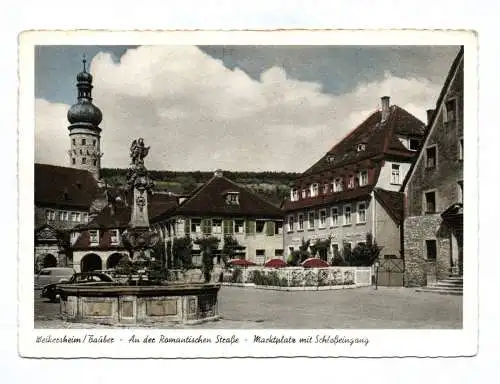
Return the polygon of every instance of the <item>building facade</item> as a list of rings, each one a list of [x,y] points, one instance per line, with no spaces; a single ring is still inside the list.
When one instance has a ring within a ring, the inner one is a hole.
[[[383,97],[381,109],[373,113],[296,180],[291,189],[290,199],[284,203],[285,221],[284,247],[287,256],[299,247],[303,241],[311,240],[311,245],[318,241],[330,239],[330,248],[322,251],[319,257],[330,261],[337,251],[341,253],[346,247],[353,249],[357,244],[365,242],[368,234],[382,247],[382,254],[401,257],[401,239],[400,235],[403,216],[403,196],[399,191],[403,181],[422,143],[425,131],[425,124],[403,109],[395,105],[391,106],[389,97]]]
[[[446,277],[451,273],[462,275],[463,255],[463,195],[464,191],[463,170],[464,151],[463,102],[463,67],[464,53],[462,48],[453,63],[434,110],[429,112],[432,116],[428,129],[428,133],[421,151],[404,184],[403,190],[406,195],[406,217],[404,223],[404,251],[406,275],[406,281],[409,286],[421,286]]]
[[[191,197],[181,201],[176,209],[151,220],[152,226],[160,232],[166,248],[174,239],[189,236],[193,241],[208,236],[220,239],[219,244],[214,256],[216,262],[220,262],[219,254],[224,244],[224,237],[230,236],[237,241],[241,248],[239,257],[249,260],[258,264],[264,264],[267,260],[275,258],[283,258],[283,215],[281,209],[275,206],[223,176],[222,172],[217,171],[209,181],[194,191]],[[193,244],[192,259],[195,266],[201,265],[201,252],[198,244]]]

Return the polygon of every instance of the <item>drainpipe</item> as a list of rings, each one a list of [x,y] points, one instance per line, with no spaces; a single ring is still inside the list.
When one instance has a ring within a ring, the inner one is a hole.
[[[372,204],[372,241],[376,241],[376,222],[375,218],[376,212],[376,207],[375,209],[376,202],[374,194],[374,190],[370,193]]]

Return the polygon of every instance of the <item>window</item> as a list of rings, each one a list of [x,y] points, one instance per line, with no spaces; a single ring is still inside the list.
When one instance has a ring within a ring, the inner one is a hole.
[[[46,220],[49,221],[55,220],[55,211],[51,210],[47,210],[46,213]]]
[[[357,147],[357,152],[361,152],[366,150],[366,144],[362,143],[360,144],[358,144]]]
[[[426,148],[426,168],[435,168],[436,166],[437,154],[437,150],[436,146],[433,146]]]
[[[331,226],[338,226],[339,224],[339,214],[338,209],[337,207],[333,207],[332,209],[331,207]]]
[[[76,163],[76,159],[74,158],[72,158],[72,165],[75,165]]]
[[[288,219],[288,226],[287,228],[288,232],[293,232],[294,228],[294,216],[289,216]]]
[[[344,225],[351,225],[351,206],[349,205],[345,206],[344,207]]]
[[[76,140],[74,137],[72,140],[72,145],[75,146],[76,144]]]
[[[365,223],[366,221],[366,203],[358,203],[357,210],[357,223]]]
[[[333,257],[338,256],[336,257],[340,256],[339,248],[339,244],[337,243],[332,243],[332,253]]]
[[[343,186],[342,179],[340,178],[336,178],[333,183],[333,192],[341,192],[343,190]]]
[[[319,187],[318,183],[313,183],[310,188],[311,188],[310,193],[311,197],[315,197],[318,196],[319,192]]]
[[[82,157],[82,161],[81,159],[82,164],[86,164],[86,158],[84,157]]]
[[[327,194],[329,190],[329,186],[328,184],[324,184],[323,189],[323,194],[327,195],[325,194]]]
[[[312,211],[308,213],[308,228],[309,230],[314,229],[314,218],[315,214],[314,211]]]
[[[306,190],[304,189],[302,189],[301,196],[302,194],[302,199],[305,199],[306,197]]]
[[[83,213],[82,216],[82,221],[85,223],[89,222],[88,221],[88,215],[87,213]]]
[[[392,164],[391,179],[391,184],[395,184],[399,185],[400,183],[400,165],[398,164]]]
[[[293,188],[291,191],[291,201],[298,201],[298,192],[297,188]]]
[[[213,221],[212,219],[212,233],[217,234],[221,234],[222,232],[222,220],[218,219],[214,219]]]
[[[228,192],[226,196],[226,203],[229,205],[239,205],[239,193],[237,192]]]
[[[76,222],[77,220],[77,212],[71,212],[71,220],[72,222]]]
[[[60,211],[59,214],[59,220],[62,221],[69,221],[69,212],[64,211]]]
[[[353,189],[355,187],[355,183],[354,176],[350,175],[352,176],[349,176],[348,181],[348,187],[349,189]]]
[[[86,145],[86,139],[84,138],[82,139],[81,140],[81,145]]]
[[[409,139],[409,149],[413,151],[417,151],[419,148],[420,144],[419,140],[415,139]]]
[[[244,232],[244,220],[235,220],[235,233],[239,234],[243,234]]]
[[[278,235],[283,234],[283,222],[281,221],[276,221],[274,226],[275,230],[275,234]]]
[[[99,232],[96,230],[91,230],[89,231],[90,239],[90,245],[98,245],[99,241]]]
[[[464,158],[464,142],[463,138],[460,138],[459,141],[459,160],[463,160]]]
[[[359,183],[360,187],[365,186],[368,184],[368,171],[361,171],[359,175]]]
[[[263,220],[257,220],[256,223],[256,233],[263,233],[264,231],[265,225],[265,221]]]
[[[96,145],[96,141],[94,138],[92,146],[93,144],[94,148]]]
[[[190,230],[192,233],[201,233],[201,219],[191,219],[191,223]]]
[[[116,229],[114,229],[110,231],[110,237],[112,246],[113,245],[118,245],[119,243],[119,231]]]
[[[275,249],[275,257],[278,258],[282,258],[284,254],[284,253],[283,249]]]
[[[455,99],[451,99],[446,102],[445,107],[445,119],[444,117],[445,122],[452,122],[456,120],[456,101]]]
[[[332,155],[328,155],[327,160],[328,163],[333,163],[335,160],[335,155],[331,154]]]
[[[464,194],[463,185],[463,181],[458,181],[458,201],[461,203],[463,203],[463,192]]]
[[[95,159],[94,158],[92,162],[93,166],[97,166],[97,160]]]
[[[299,231],[303,231],[304,229],[304,216],[303,214],[299,214],[298,217],[298,229]]]
[[[427,240],[425,241],[426,249],[426,254],[427,260],[436,260],[437,256],[437,245],[436,240]]]
[[[191,253],[192,262],[193,266],[202,266],[202,259],[201,250],[192,250]]]
[[[321,209],[319,213],[319,227],[321,228],[325,228],[326,224],[326,220],[327,216],[326,211],[325,209]]]
[[[429,192],[426,192],[425,195],[425,213],[435,213],[436,211],[436,193],[433,191]]]
[[[263,264],[265,261],[265,250],[263,249],[257,249],[256,252],[256,263],[259,264]]]

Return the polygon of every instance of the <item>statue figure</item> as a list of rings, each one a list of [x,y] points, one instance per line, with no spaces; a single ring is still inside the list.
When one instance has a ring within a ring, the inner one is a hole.
[[[136,167],[145,165],[144,164],[144,159],[148,154],[150,147],[146,147],[144,143],[144,139],[142,138],[138,138],[140,139],[133,140],[133,141],[130,148],[130,156],[132,161],[132,165],[136,166]]]

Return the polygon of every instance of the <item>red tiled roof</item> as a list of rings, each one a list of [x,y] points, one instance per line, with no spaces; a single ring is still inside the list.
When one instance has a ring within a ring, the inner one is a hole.
[[[35,205],[39,205],[59,207],[76,207],[89,209],[93,200],[99,195],[99,189],[96,181],[91,173],[87,171],[68,167],[64,167],[35,163],[34,176]]]
[[[416,137],[422,137],[425,133],[425,124],[405,110],[396,105],[390,107],[389,119],[384,123],[381,123],[381,112],[377,111],[372,114],[355,129],[338,143],[317,162],[303,173],[301,177],[306,175],[319,173],[331,170],[366,159],[372,158],[378,155],[382,155],[393,150],[397,151],[401,156],[412,157],[415,153],[406,149],[397,138],[398,135],[406,135]],[[357,152],[356,148],[358,144],[365,144],[365,150]],[[335,159],[332,163],[329,160],[333,154]]]
[[[389,191],[379,188],[374,188],[374,196],[380,203],[391,217],[397,224],[401,223],[404,217],[404,194],[400,192]]]
[[[223,176],[215,176],[195,191],[193,195],[180,205],[172,214],[177,215],[190,215],[205,216],[209,215],[234,216],[280,218],[284,215],[281,209],[268,202],[262,198],[253,193]],[[239,204],[226,204],[226,192],[239,192]]]

